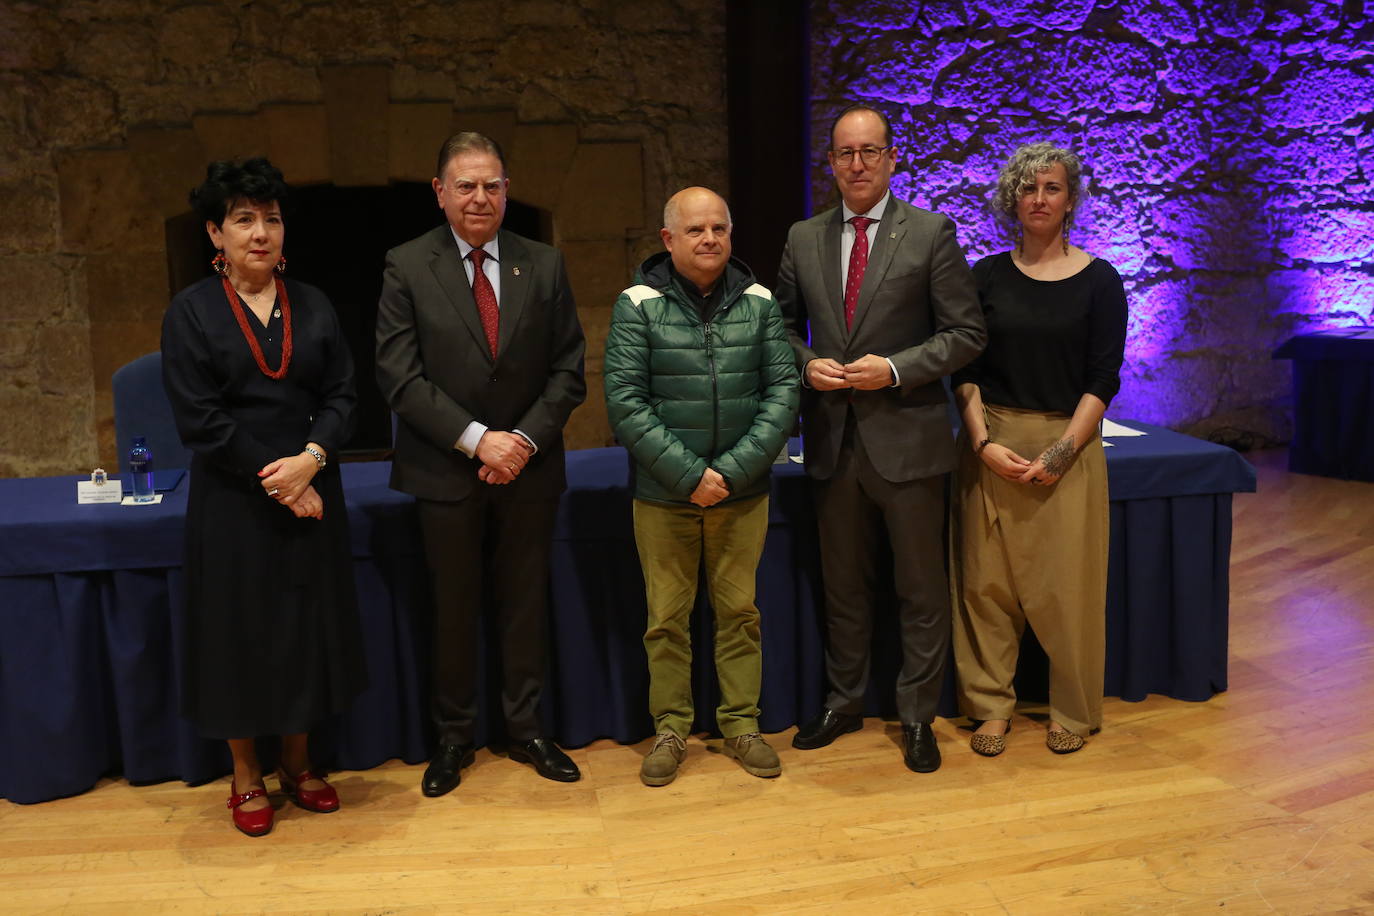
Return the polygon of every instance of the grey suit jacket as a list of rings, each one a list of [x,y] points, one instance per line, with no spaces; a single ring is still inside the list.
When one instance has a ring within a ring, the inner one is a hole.
[[[491,356],[459,250],[447,223],[388,252],[377,320],[377,374],[382,393],[398,417],[391,486],[424,499],[459,501],[484,484],[476,477],[481,464],[453,447],[474,418],[496,430],[520,429],[534,441],[538,451],[510,487],[515,498],[554,499],[565,487],[562,431],[572,411],[585,397],[583,366],[584,339],[560,252],[501,229],[499,234],[501,286],[497,357]]]
[[[845,364],[870,353],[891,359],[899,374],[900,387],[866,391],[845,389],[823,392],[804,387],[802,404],[805,464],[810,476],[826,480],[834,473],[847,413],[852,407],[859,433],[875,469],[888,481],[902,482],[947,472],[956,464],[947,397],[941,379],[971,361],[986,344],[986,331],[972,276],[950,218],[908,205],[892,196],[876,230],[851,329],[844,324],[841,254],[842,209],[837,208],[791,226],[775,291],[803,377],[807,361],[823,356]]]

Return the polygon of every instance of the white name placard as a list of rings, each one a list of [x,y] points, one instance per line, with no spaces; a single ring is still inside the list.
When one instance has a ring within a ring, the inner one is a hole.
[[[90,480],[77,480],[77,504],[119,504],[122,500],[122,493],[120,481],[116,478],[109,478],[102,484],[95,483]]]

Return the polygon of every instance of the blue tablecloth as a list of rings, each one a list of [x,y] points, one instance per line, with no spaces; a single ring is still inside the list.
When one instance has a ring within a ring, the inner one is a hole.
[[[1345,328],[1301,335],[1290,339],[1273,353],[1275,359],[1293,359],[1293,392],[1294,434],[1289,453],[1289,467],[1292,471],[1353,480],[1374,481],[1374,329]]]
[[[0,781],[0,796],[26,803],[82,792],[106,773],[120,772],[133,783],[180,778],[194,784],[228,772],[224,744],[201,739],[176,713],[178,673],[173,652],[182,599],[181,562],[185,483],[156,506],[76,506],[74,478],[0,480]],[[1233,451],[1162,429],[1132,423],[1150,436],[1118,439],[1107,451],[1112,503],[1106,694],[1136,700],[1151,692],[1200,701],[1225,688],[1231,492],[1254,490],[1254,471]],[[645,618],[643,587],[631,533],[627,458],[619,448],[568,453],[569,489],[562,501],[553,551],[553,648],[543,713],[549,733],[565,744],[577,747],[600,737],[636,742],[653,731],[646,707],[648,677],[641,640]],[[348,713],[314,732],[312,752],[321,764],[361,770],[395,757],[414,763],[427,758],[432,739],[427,710],[430,617],[428,586],[412,500],[387,488],[388,464],[343,465],[371,686]],[[818,550],[809,488],[798,464],[775,468],[769,535],[758,576],[764,647],[763,729],[778,732],[814,714],[824,696]],[[890,621],[876,628],[871,714],[891,714],[896,642]],[[696,653],[697,728],[711,730],[716,696],[709,652]],[[1024,697],[1044,690],[1044,656],[1026,651],[1017,687]],[[699,613],[693,625],[697,647],[711,646],[710,614]],[[488,714],[479,728],[479,740],[500,737],[487,732]],[[942,712],[955,713],[947,690]]]

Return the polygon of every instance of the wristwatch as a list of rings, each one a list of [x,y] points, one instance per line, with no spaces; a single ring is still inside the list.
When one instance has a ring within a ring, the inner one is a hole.
[[[326,456],[319,450],[309,445],[304,447],[304,451],[310,454],[315,459],[317,466],[317,470],[322,470],[327,464]]]

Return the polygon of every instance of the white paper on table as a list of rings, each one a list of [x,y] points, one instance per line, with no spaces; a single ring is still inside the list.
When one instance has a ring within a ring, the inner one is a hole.
[[[1135,437],[1148,435],[1145,432],[1128,427],[1108,419],[1104,418],[1102,422],[1102,429],[1101,434],[1104,438],[1109,437]]]
[[[104,484],[98,484],[90,480],[77,480],[77,501],[78,505],[95,504],[118,504],[121,500],[121,487],[118,478],[109,478]]]

